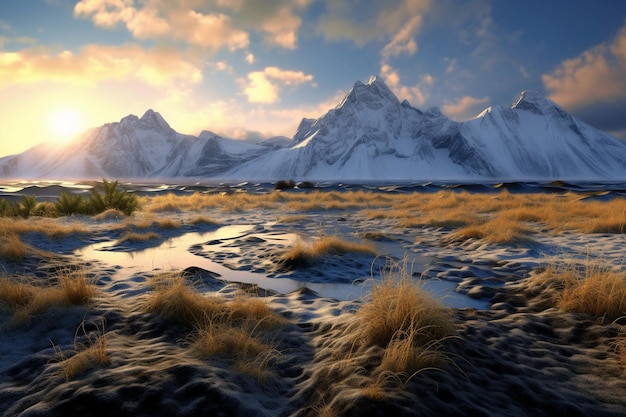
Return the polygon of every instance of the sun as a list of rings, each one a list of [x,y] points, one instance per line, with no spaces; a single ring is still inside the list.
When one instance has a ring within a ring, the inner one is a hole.
[[[69,108],[60,108],[52,111],[49,116],[48,121],[48,129],[52,140],[59,142],[67,142],[75,138],[83,129],[83,119],[79,111]]]

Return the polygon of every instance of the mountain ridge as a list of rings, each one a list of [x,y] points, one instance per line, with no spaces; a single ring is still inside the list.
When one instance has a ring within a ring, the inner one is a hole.
[[[338,104],[316,119],[302,118],[293,138],[276,137],[255,144],[225,138],[207,130],[196,136],[177,133],[158,112],[149,109],[140,117],[129,115],[120,120],[89,130],[76,141],[53,150],[48,146],[36,146],[20,154],[0,158],[0,177],[27,179],[157,179],[272,180],[285,179],[308,180],[521,180],[611,180],[626,179],[626,143],[594,128],[571,115],[538,92],[522,91],[509,106],[488,107],[472,119],[462,122],[450,120],[437,108],[421,110],[397,98],[380,77],[372,76],[366,84],[357,80]]]

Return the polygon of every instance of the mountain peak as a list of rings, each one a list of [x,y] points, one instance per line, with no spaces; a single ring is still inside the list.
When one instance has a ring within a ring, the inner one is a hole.
[[[522,91],[516,98],[510,107],[512,109],[526,110],[536,114],[559,114],[564,115],[566,112],[549,99],[540,93],[535,91]]]
[[[541,102],[547,99],[537,91],[530,91],[526,90],[518,94],[514,101],[511,105],[511,108],[515,108],[524,107],[524,105],[528,104]]]
[[[162,130],[168,130],[172,128],[169,125],[161,115],[157,112],[149,108],[138,121],[148,124],[154,125]]]
[[[368,107],[376,102],[385,101],[390,103],[399,104],[399,100],[380,77],[372,74],[366,84],[365,84],[358,80],[356,81],[351,89],[348,93],[338,105],[337,108],[341,108],[348,103],[353,104],[361,103]]]

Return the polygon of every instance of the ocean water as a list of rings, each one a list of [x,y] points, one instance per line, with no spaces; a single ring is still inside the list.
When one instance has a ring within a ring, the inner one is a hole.
[[[511,193],[561,193],[572,192],[581,193],[583,197],[599,199],[608,199],[618,196],[626,196],[626,182],[568,182],[560,181],[538,182],[434,182],[298,182],[295,187],[283,190],[288,192],[335,191],[365,191],[385,193],[406,193],[421,192],[428,193],[446,190],[487,193],[495,193],[505,190]],[[256,182],[252,181],[232,182],[168,182],[144,181],[140,182],[120,181],[119,186],[138,195],[154,195],[172,193],[178,195],[186,195],[196,193],[242,193],[260,194],[272,192],[276,189],[277,182]],[[28,181],[0,182],[0,197],[10,201],[25,196],[36,196],[40,201],[55,200],[62,192],[88,194],[94,186],[98,185],[98,181],[48,181]]]

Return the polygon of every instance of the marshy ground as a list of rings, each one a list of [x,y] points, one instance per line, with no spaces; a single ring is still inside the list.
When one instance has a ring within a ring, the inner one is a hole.
[[[0,218],[0,257],[4,273],[0,280],[0,413],[9,416],[61,416],[70,414],[132,416],[220,414],[236,416],[431,415],[623,416],[626,409],[626,274],[623,269],[626,202],[623,198],[603,199],[575,193],[474,193],[451,190],[434,193],[387,194],[376,192],[274,192],[262,195],[197,193],[182,197],[171,194],[139,198],[139,209],[130,216],[112,210],[95,216]]]

